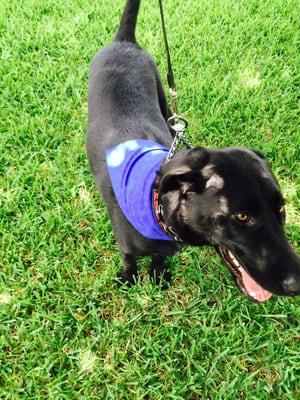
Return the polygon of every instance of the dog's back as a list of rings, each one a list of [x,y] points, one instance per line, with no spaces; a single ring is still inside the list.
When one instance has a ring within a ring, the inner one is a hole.
[[[111,147],[125,140],[140,138],[152,139],[166,146],[170,145],[172,139],[165,120],[168,116],[167,105],[157,69],[154,62],[148,54],[137,45],[135,38],[135,29],[140,0],[128,0],[126,4],[118,31],[112,43],[97,53],[91,64],[89,84],[89,113],[87,147],[91,162],[93,165],[93,152],[102,153],[104,148]]]
[[[150,56],[137,45],[135,38],[135,30],[140,0],[128,0],[125,7],[118,30],[111,44],[98,52],[92,61],[90,70],[89,89],[88,131],[86,145],[89,162],[96,184],[107,206],[120,249],[127,246],[123,242],[130,242],[130,247],[139,248],[142,252],[144,247],[149,247],[149,241],[136,232],[124,217],[116,201],[108,174],[105,158],[105,151],[123,142],[140,139],[152,140],[166,147],[170,147],[173,139],[165,119],[169,117],[167,103],[156,65]],[[167,243],[163,246],[172,247],[177,247]],[[157,244],[153,244],[154,249]]]

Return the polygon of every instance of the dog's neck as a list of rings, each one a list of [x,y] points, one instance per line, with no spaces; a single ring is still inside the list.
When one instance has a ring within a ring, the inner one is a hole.
[[[159,201],[159,176],[154,183],[153,194],[153,207],[155,216],[160,227],[168,236],[174,240],[180,242],[184,242],[181,238],[179,234],[169,225],[167,224],[165,220],[163,206]]]

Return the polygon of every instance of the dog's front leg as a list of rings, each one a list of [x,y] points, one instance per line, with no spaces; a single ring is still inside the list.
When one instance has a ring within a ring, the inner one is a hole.
[[[162,283],[169,283],[171,280],[171,274],[168,268],[165,264],[165,261],[166,257],[158,255],[159,256],[154,256],[152,257],[152,261],[150,267],[150,272],[149,270],[151,280],[155,283],[157,284]]]
[[[123,268],[118,275],[119,280],[130,285],[134,284],[136,279],[137,279],[137,270],[136,257],[132,255],[128,254],[124,254],[123,257],[124,264]]]

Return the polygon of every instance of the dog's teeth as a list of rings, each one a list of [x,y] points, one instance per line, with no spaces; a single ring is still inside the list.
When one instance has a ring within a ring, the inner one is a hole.
[[[236,267],[240,267],[240,265],[238,261],[233,254],[229,251],[228,250],[228,254],[231,260]]]
[[[229,254],[230,258],[233,258],[234,257],[232,253],[230,253],[232,252],[228,250],[228,256]]]
[[[238,260],[234,258],[233,260],[232,260],[234,264],[236,267],[240,267],[240,265],[238,261],[236,261]]]

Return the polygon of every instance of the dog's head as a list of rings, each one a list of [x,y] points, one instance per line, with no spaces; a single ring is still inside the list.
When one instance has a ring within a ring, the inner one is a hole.
[[[291,247],[285,235],[284,229],[285,215],[284,200],[277,182],[264,157],[258,152],[242,148],[206,149],[198,147],[191,150],[180,152],[170,161],[162,166],[160,173],[159,201],[163,208],[165,223],[176,231],[184,242],[193,245],[211,244],[217,248],[241,290],[250,300],[261,302],[267,300],[272,293],[288,296],[300,294],[300,259]]]

